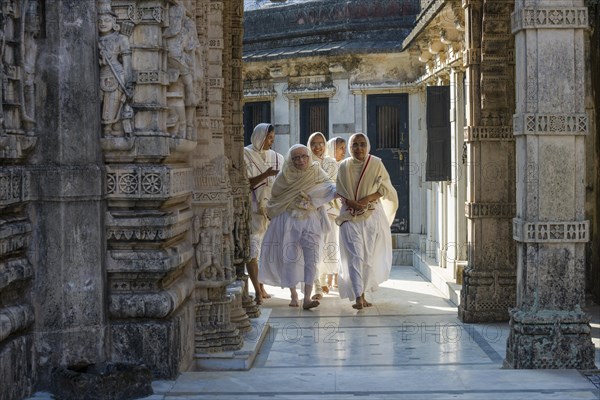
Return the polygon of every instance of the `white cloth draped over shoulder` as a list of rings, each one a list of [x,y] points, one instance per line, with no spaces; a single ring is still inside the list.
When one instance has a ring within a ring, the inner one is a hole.
[[[335,219],[339,214],[341,204],[339,200],[333,198],[326,206],[325,210],[332,226],[328,233],[322,236],[321,252],[317,267],[319,274],[331,274],[338,273],[341,263],[339,248],[339,230],[335,223]],[[315,132],[308,137],[308,150],[312,161],[318,163],[322,169],[333,182],[336,182],[338,171],[338,164],[334,158],[327,155],[327,150],[326,148],[321,158],[311,151],[310,145],[313,139],[317,136],[322,136],[323,143],[327,144],[325,136],[320,132]]]
[[[330,225],[324,207],[335,195],[335,185],[321,169],[318,163],[311,163],[306,170],[300,170],[294,167],[291,157],[292,151],[304,145],[295,145],[288,151],[282,170],[276,177],[266,209],[271,221],[263,239],[261,251],[261,262],[259,272],[259,280],[266,284],[283,287],[295,287],[300,281],[312,285],[316,271],[316,264],[320,251],[321,236],[329,231]]]
[[[270,149],[266,150],[262,149],[263,145],[268,133],[269,124],[261,123],[256,126],[251,137],[251,144],[244,148],[244,159],[248,178],[255,177],[265,172],[270,167],[278,171],[283,165],[284,159],[282,155]],[[251,213],[250,258],[257,258],[261,243],[261,239],[267,229],[268,223],[268,219],[266,215],[266,205],[271,195],[271,190],[276,176],[271,176],[262,181],[255,187],[251,189]]]
[[[365,210],[353,210],[344,203],[336,222],[340,227],[340,238],[342,265],[338,278],[340,298],[348,298],[353,301],[364,293],[376,290],[380,284],[389,278],[392,262],[392,248],[390,227],[393,222],[398,205],[397,193],[391,182],[390,177],[381,159],[368,154],[363,162],[352,157],[341,162],[336,183],[338,194],[343,198],[357,201],[376,192],[383,195],[377,201],[371,202]],[[354,134],[349,141],[351,145],[358,134]],[[366,135],[360,134],[368,141]]]

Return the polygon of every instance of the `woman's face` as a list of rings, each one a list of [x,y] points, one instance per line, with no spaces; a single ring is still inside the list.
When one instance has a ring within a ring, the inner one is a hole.
[[[274,141],[275,136],[275,132],[273,131],[272,131],[268,133],[263,143],[262,150],[267,150],[271,149],[271,147]]]
[[[353,157],[360,161],[364,161],[368,153],[367,152],[367,147],[368,145],[366,139],[363,135],[359,135],[355,137],[355,138],[352,144],[351,150]]]
[[[344,159],[346,155],[346,143],[344,142],[340,142],[342,143],[336,144],[335,158],[338,162]]]
[[[291,157],[294,167],[300,170],[306,170],[309,165],[308,158],[309,160],[308,152],[306,148],[298,148],[291,151]]]
[[[318,157],[322,158],[325,150],[325,142],[322,136],[320,135],[315,135],[312,139],[310,143],[310,148],[313,154],[314,154]]]

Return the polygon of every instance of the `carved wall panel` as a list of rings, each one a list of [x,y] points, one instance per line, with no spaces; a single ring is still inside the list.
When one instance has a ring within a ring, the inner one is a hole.
[[[0,5],[0,214],[0,317],[2,324],[0,331],[0,371],[19,370],[21,374],[0,374],[0,398],[17,399],[27,396],[31,391],[35,376],[34,351],[32,330],[35,318],[30,294],[34,272],[29,255],[36,250],[31,244],[32,228],[28,213],[28,203],[32,200],[30,194],[30,175],[27,164],[29,155],[37,142],[36,111],[36,66],[43,16],[39,0],[1,0]]]
[[[225,95],[238,87],[232,81],[241,69],[241,5],[216,1],[153,0],[141,2],[133,0],[99,0],[100,57],[102,101],[104,119],[102,140],[106,162],[106,193],[109,207],[106,217],[108,245],[107,265],[110,291],[110,316],[116,320],[112,325],[112,336],[124,341],[136,331],[149,331],[156,322],[171,330],[179,329],[179,337],[169,336],[168,347],[187,349],[184,353],[164,361],[158,361],[145,354],[135,355],[152,365],[156,376],[173,376],[177,369],[190,364],[195,351],[239,348],[243,340],[235,324],[229,320],[235,295],[228,295],[225,287],[236,279],[234,257],[239,262],[244,232],[239,216],[234,216],[233,203],[240,204],[245,177],[239,175],[241,148],[231,132],[241,131],[241,106]],[[120,353],[121,344],[117,341],[113,347],[113,357],[125,360],[132,355]],[[236,48],[224,42],[231,38],[240,42]],[[112,31],[102,25],[104,18],[113,24]],[[243,313],[235,313],[241,327],[244,323]],[[151,318],[153,322],[138,322],[133,318]],[[191,320],[181,316],[196,314]],[[147,335],[151,347],[155,341]]]
[[[468,99],[467,124],[464,135],[470,157],[467,161],[471,179],[467,184],[475,190],[467,190],[466,216],[470,227],[468,241],[472,244],[467,267],[464,272],[459,315],[464,322],[508,320],[508,309],[513,305],[516,280],[513,257],[496,257],[489,247],[484,245],[486,239],[492,238],[504,248],[503,254],[515,255],[515,246],[511,233],[511,219],[515,214],[515,157],[512,112],[514,108],[514,77],[512,72],[514,60],[514,41],[510,29],[510,16],[515,3],[509,1],[485,0],[481,2],[463,1],[470,29],[466,33],[468,47],[463,59],[468,75]],[[489,179],[489,170],[494,169],[501,163],[502,167],[496,179]],[[493,281],[493,292],[482,276]],[[498,270],[502,270],[503,284],[499,280]]]

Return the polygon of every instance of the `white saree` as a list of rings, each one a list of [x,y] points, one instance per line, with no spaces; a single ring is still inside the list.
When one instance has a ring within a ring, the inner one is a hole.
[[[337,192],[343,198],[357,201],[377,191],[384,196],[369,204],[366,210],[353,210],[344,203],[336,222],[340,227],[340,239],[342,266],[338,278],[340,297],[349,299],[353,301],[366,292],[377,290],[378,286],[389,278],[392,262],[392,246],[390,226],[393,222],[398,203],[397,193],[391,183],[390,177],[381,160],[374,156],[368,154],[364,162],[353,158],[348,158],[341,162],[337,180]]]

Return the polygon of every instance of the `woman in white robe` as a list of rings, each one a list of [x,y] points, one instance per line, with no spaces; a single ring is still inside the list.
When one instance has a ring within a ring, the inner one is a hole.
[[[326,211],[331,219],[333,219],[332,228],[326,240],[327,245],[325,251],[326,253],[325,258],[337,258],[338,262],[338,268],[332,273],[327,275],[327,284],[328,288],[338,288],[338,271],[341,266],[340,248],[339,241],[339,228],[335,221],[335,220],[339,215],[341,207],[341,200],[337,198],[330,202],[332,206]],[[326,156],[335,159],[337,165],[335,178],[337,181],[337,171],[342,160],[346,158],[346,140],[341,137],[335,137],[326,142]]]
[[[271,195],[271,191],[275,178],[283,164],[284,160],[282,155],[270,149],[274,141],[275,133],[273,125],[265,123],[261,123],[254,128],[251,138],[251,145],[244,147],[244,159],[250,184],[251,194],[250,239],[250,261],[246,263],[247,272],[255,290],[255,300],[257,305],[262,304],[262,299],[270,297],[258,279],[258,266],[261,244],[269,222],[266,213],[266,205]]]
[[[326,234],[322,235],[321,251],[317,266],[317,276],[315,280],[315,295],[311,297],[314,301],[323,299],[323,293],[329,293],[329,287],[327,281],[327,276],[338,272],[340,265],[338,232],[337,229],[332,229]],[[308,139],[308,144],[309,154],[313,162],[318,162],[322,169],[331,180],[335,182],[337,177],[338,165],[335,159],[326,155],[326,137],[320,132],[314,132]],[[335,198],[326,207],[327,214],[331,225],[335,225],[335,219],[339,213],[335,208]]]
[[[376,290],[380,284],[389,278],[392,262],[392,247],[390,226],[393,222],[399,199],[381,159],[369,154],[370,146],[368,138],[364,133],[356,133],[350,137],[349,144],[351,156],[340,163],[336,185],[338,194],[342,199],[342,209],[335,222],[340,226],[340,238],[342,265],[338,279],[340,296],[356,302],[351,306],[357,310],[373,305],[365,300],[365,292]]]
[[[303,145],[293,145],[288,152],[281,173],[276,177],[266,210],[271,221],[262,242],[259,279],[266,284],[290,288],[292,298],[289,306],[299,306],[296,285],[304,281],[304,290],[303,309],[309,309],[318,306],[319,302],[311,299],[312,286],[316,275],[322,235],[330,229],[324,206],[335,197],[335,184],[326,175],[317,162],[311,162],[307,147]]]

